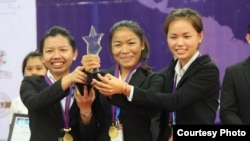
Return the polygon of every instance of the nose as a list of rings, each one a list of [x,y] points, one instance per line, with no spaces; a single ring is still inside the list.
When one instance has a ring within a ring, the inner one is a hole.
[[[179,45],[183,45],[183,40],[180,38],[179,37],[176,41],[176,44]]]
[[[58,50],[54,51],[53,58],[56,58],[60,56],[60,51],[56,51]]]
[[[123,46],[122,44],[122,48],[121,51],[123,52],[127,52],[128,50],[128,45],[124,44]]]
[[[35,69],[32,69],[31,73],[32,77],[33,75],[37,75],[38,73],[39,72]]]

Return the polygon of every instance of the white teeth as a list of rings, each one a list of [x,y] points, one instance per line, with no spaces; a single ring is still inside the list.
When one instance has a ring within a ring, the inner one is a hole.
[[[62,62],[58,62],[56,63],[52,63],[53,65],[58,66],[64,64]]]

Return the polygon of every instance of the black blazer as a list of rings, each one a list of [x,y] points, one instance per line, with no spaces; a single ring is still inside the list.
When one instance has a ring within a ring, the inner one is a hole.
[[[225,124],[250,124],[250,110],[248,109],[250,106],[250,57],[245,60],[227,67],[225,71],[224,79],[223,79],[221,95],[220,112],[220,118],[222,123]]]
[[[22,82],[20,89],[20,95],[22,100],[24,104],[28,109],[28,113],[30,121],[30,126],[31,134],[30,141],[58,141],[58,138],[64,135],[63,127],[64,129],[64,123],[62,115],[62,111],[60,103],[60,100],[69,94],[69,90],[63,91],[61,87],[61,80],[56,81],[52,86],[48,86],[45,80],[44,76],[31,76],[29,77],[25,77]],[[81,134],[80,125],[82,124],[80,119],[79,110],[77,106],[75,100],[71,107],[69,112],[70,118],[70,125],[71,129],[70,134],[73,135],[74,141],[79,141],[84,138],[80,136]]]
[[[161,118],[161,124],[160,126],[161,130],[160,136],[158,140],[166,140],[168,132],[166,132],[168,119],[167,112],[172,111],[176,111],[176,124],[214,124],[216,116],[216,112],[219,104],[218,100],[220,87],[219,72],[218,68],[212,61],[208,55],[204,55],[196,59],[190,66],[187,70],[182,78],[179,82],[175,94],[172,93],[173,89],[174,80],[175,68],[177,61],[172,62],[168,67],[160,71],[159,74],[163,76],[165,80],[164,83],[164,93],[156,93],[152,91],[147,93],[142,94],[140,89],[135,89],[135,90],[132,102],[137,103],[143,104],[150,105],[155,108],[163,110]]]
[[[121,94],[114,95],[109,98],[104,96],[97,91],[96,92],[97,97],[92,107],[93,112],[92,125],[85,126],[89,132],[88,136],[90,137],[88,141],[110,141],[108,134],[109,127],[112,121],[111,103],[117,106],[121,109],[119,117],[120,123],[123,125],[124,141],[152,141],[152,136],[150,130],[151,117],[157,116],[156,115],[160,111],[150,107],[150,105],[144,106],[132,103],[126,99],[128,98]],[[149,71],[145,71],[139,68],[132,77],[129,83],[135,87],[135,88],[139,89],[145,93],[149,89],[156,92],[163,90],[163,78],[159,75],[152,73]],[[114,69],[112,68],[104,72],[113,74]],[[90,134],[94,132],[96,134]]]

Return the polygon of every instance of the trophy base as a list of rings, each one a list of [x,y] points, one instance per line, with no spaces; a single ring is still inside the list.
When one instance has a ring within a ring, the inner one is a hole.
[[[100,80],[97,75],[98,73],[102,75],[103,77],[106,73],[101,72],[97,72],[91,73],[85,72],[87,75],[87,85],[86,83],[88,91],[90,91],[91,87],[92,87],[91,83],[93,79],[95,79],[99,81],[100,81]],[[84,93],[83,91],[84,87],[83,89],[84,84],[78,83],[75,84],[79,91],[82,96]]]

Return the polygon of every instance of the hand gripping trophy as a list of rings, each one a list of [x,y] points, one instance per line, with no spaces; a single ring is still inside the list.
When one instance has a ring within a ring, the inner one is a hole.
[[[93,25],[92,24],[89,35],[87,36],[83,36],[82,39],[86,42],[87,46],[87,54],[92,54],[99,55],[100,52],[102,48],[100,44],[100,42],[102,38],[104,35],[104,33],[99,33],[97,34],[95,29]],[[93,73],[84,72],[88,74],[88,78],[87,83],[90,84],[92,80],[92,79],[97,77],[97,72],[99,72],[99,70],[98,69],[94,69]],[[81,93],[84,93],[82,92],[80,87],[83,85],[78,83],[75,85],[77,85]],[[92,87],[88,85],[89,90]]]

